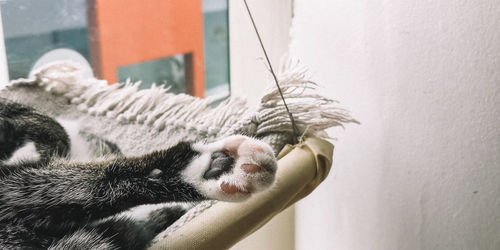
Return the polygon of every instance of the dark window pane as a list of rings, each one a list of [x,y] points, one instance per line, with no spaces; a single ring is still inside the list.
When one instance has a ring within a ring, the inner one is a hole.
[[[170,88],[169,92],[176,93],[183,93],[186,91],[185,84],[185,64],[184,55],[178,55],[172,57],[125,66],[119,67],[118,70],[118,80],[121,82],[125,82],[129,77],[132,82],[141,81],[140,89],[150,88],[153,83],[157,85],[164,85]]]
[[[204,41],[205,53],[206,91],[207,95],[217,95],[222,98],[229,95],[229,42],[228,19],[228,11],[227,0],[203,0],[204,18]]]

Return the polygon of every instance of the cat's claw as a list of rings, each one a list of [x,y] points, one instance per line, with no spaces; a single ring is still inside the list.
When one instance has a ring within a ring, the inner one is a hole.
[[[269,186],[273,183],[276,170],[277,164],[273,151],[269,145],[261,141],[245,136],[237,135],[209,144],[198,144],[193,147],[202,153],[200,157],[193,161],[186,169],[183,173],[184,179],[195,186],[200,192],[209,198],[230,201],[234,201],[243,200],[247,198],[253,193],[261,191]]]

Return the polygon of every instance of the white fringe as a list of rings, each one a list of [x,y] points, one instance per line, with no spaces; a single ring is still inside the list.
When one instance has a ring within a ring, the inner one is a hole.
[[[169,127],[189,128],[195,130],[198,134],[215,136],[221,132],[225,134],[237,131],[246,126],[253,126],[253,129],[244,128],[247,133],[252,131],[254,136],[261,136],[272,132],[293,133],[289,117],[276,87],[270,88],[267,93],[261,99],[260,105],[255,112],[251,112],[245,101],[239,98],[231,98],[222,103],[215,108],[210,108],[211,99],[201,99],[183,94],[176,95],[168,93],[166,87],[153,85],[150,89],[139,90],[140,81],[133,83],[128,80],[122,84],[107,85],[106,81],[82,78],[82,71],[79,66],[69,62],[57,62],[42,67],[29,79],[21,79],[11,82],[8,88],[29,84],[38,84],[48,92],[67,97],[72,104],[77,104],[80,111],[96,116],[105,116],[126,123],[134,122],[151,126],[161,131]],[[351,118],[346,110],[338,107],[336,101],[324,97],[311,91],[316,89],[317,85],[307,79],[307,69],[300,66],[299,62],[286,59],[281,64],[278,77],[283,94],[294,117],[300,134],[304,136],[310,135],[334,126],[343,126],[343,124],[357,121]]]

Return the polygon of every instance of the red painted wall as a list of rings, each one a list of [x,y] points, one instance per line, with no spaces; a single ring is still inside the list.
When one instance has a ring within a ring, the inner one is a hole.
[[[117,67],[158,59],[175,55],[191,53],[193,59],[186,61],[186,72],[192,72],[192,76],[186,77],[186,89],[188,93],[203,98],[204,92],[203,28],[202,0],[92,0],[88,2],[90,49],[92,63],[96,75],[112,83],[117,82]],[[189,61],[193,62],[189,65]]]

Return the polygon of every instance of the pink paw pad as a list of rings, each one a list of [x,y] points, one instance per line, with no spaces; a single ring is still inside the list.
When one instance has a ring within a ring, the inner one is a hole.
[[[227,194],[244,193],[249,193],[245,191],[244,191],[239,188],[235,186],[224,183],[223,182],[220,186],[222,191]]]
[[[249,174],[256,173],[262,170],[262,168],[260,166],[252,164],[242,164],[241,167],[243,171]]]

